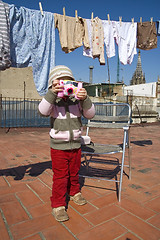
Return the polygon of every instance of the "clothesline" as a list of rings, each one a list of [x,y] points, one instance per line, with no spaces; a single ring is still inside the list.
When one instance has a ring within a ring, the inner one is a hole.
[[[42,16],[44,16],[43,10],[41,2],[39,2],[39,6]],[[63,6],[63,15],[66,16],[65,6],[64,8]],[[75,15],[76,19],[78,16],[78,12],[79,11],[75,10]],[[110,16],[111,15],[107,14],[108,21],[110,24],[111,19],[110,21]],[[151,25],[153,22],[153,17],[151,17],[150,19]],[[92,21],[94,17],[93,18],[94,14],[92,11],[91,16]],[[122,16],[119,17],[119,22],[122,22]],[[134,25],[134,18],[131,18],[131,21]],[[140,21],[141,25],[143,22],[142,21],[142,17],[140,17]]]
[[[79,17],[76,9],[75,12],[75,17],[66,16],[65,6],[63,8],[63,15],[54,13],[55,21],[55,28],[57,28],[59,32],[59,37],[61,45],[62,50],[66,53],[72,52],[77,48],[81,46],[83,41],[83,55],[89,57],[94,58],[98,58],[101,65],[105,65],[104,52],[104,42],[105,44],[107,57],[111,58],[111,57],[115,56],[115,41],[118,46],[118,51],[120,62],[125,65],[126,64],[131,64],[133,60],[133,56],[137,53],[136,48],[147,50],[152,49],[157,47],[157,33],[156,24],[157,23],[153,22],[153,16],[150,22],[148,21],[142,23],[142,16],[140,19],[140,23],[135,23],[132,17],[132,23],[128,22],[122,22],[122,17],[119,17],[119,21],[111,21],[108,13],[108,21],[99,19],[98,17],[94,18],[92,11],[91,19],[87,19]],[[39,4],[40,10],[43,17],[43,11],[42,6],[40,1]],[[81,20],[83,23],[83,28],[79,26]],[[83,30],[83,34],[79,35]],[[71,31],[67,32],[69,28]],[[78,34],[79,39],[76,38]]]

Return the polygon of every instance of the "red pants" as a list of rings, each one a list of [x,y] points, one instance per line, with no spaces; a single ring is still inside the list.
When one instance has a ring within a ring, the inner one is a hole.
[[[52,208],[55,208],[61,206],[66,206],[66,194],[68,191],[68,194],[72,196],[79,192],[80,192],[79,175],[79,171],[81,163],[81,148],[72,150],[56,150],[51,148],[52,169],[54,174],[53,175],[53,183],[51,200],[51,204]]]

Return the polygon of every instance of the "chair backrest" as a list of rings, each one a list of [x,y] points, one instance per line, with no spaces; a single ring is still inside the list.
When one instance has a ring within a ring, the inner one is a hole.
[[[114,104],[110,103],[94,103],[96,112],[94,118],[90,120],[88,120],[87,129],[87,134],[88,136],[89,127],[104,128],[122,128],[126,126],[129,126],[131,122],[131,109],[129,104],[125,103],[118,103]]]

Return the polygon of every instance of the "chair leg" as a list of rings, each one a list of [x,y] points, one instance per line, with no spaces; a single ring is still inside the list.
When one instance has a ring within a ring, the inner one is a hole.
[[[118,199],[119,203],[121,201],[121,197],[122,183],[123,176],[124,162],[125,154],[126,140],[126,136],[127,134],[125,129],[124,133],[123,146],[122,160],[121,167],[120,177],[119,186]]]
[[[130,142],[130,127],[127,134],[128,140],[127,138],[128,144],[128,154],[129,168],[129,180],[131,180],[131,160],[132,148]]]
[[[128,150],[128,154],[129,168],[129,180],[131,180],[131,158],[132,152],[132,148],[133,147],[129,146]]]

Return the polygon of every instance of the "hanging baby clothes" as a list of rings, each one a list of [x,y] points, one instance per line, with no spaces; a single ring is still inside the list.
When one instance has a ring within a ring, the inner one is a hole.
[[[131,64],[133,60],[135,54],[137,54],[136,45],[137,27],[137,23],[124,22],[116,21],[112,21],[112,23],[114,30],[114,35],[116,42],[118,46],[119,59],[122,64]]]
[[[10,67],[11,66],[10,55],[10,38],[9,33],[10,29],[9,16],[9,5],[0,1],[0,70],[4,70]]]
[[[110,22],[106,20],[102,20],[102,22],[104,33],[104,41],[106,48],[106,53],[108,58],[110,58],[114,56],[115,56],[115,44],[114,35],[114,31],[111,20]]]
[[[101,19],[100,19],[97,17],[92,20],[91,19],[92,29],[92,48],[93,48],[92,50],[93,58],[99,58],[100,65],[105,65],[104,50],[104,35],[102,23]]]
[[[86,48],[84,45],[83,49],[83,55],[89,57],[93,58],[92,49],[92,29],[91,20],[90,19],[86,19],[87,26],[88,30],[88,34],[89,40],[90,48]]]
[[[51,69],[55,66],[55,38],[54,17],[53,13],[48,12],[44,12],[44,15],[42,16],[41,12],[37,10],[33,10],[22,7],[21,6],[18,10],[14,5],[10,5],[10,26],[11,56],[12,66],[15,67],[21,68],[25,67],[32,66],[33,72],[33,77],[35,85],[37,90],[40,95],[45,95],[48,90],[48,83],[49,73]]]
[[[88,48],[90,47],[88,35],[88,32],[86,20],[80,17],[71,17],[63,15],[57,14],[55,13],[54,15],[55,27],[56,28],[58,29],[60,42],[61,43],[61,47],[64,52],[67,53],[74,51],[76,48],[80,47],[84,44],[85,47]]]
[[[157,38],[156,27],[155,22],[150,23],[152,22],[146,21],[148,22],[137,23],[137,48],[145,50],[149,50],[152,49],[157,48]]]
[[[87,22],[89,37],[89,41],[91,42],[90,46],[91,45],[90,49],[87,50],[84,45],[83,51],[83,55],[86,56],[94,58],[98,58],[100,63],[100,65],[105,65],[104,50],[104,34],[103,30],[102,21],[97,17],[92,20],[88,19],[87,18]]]

